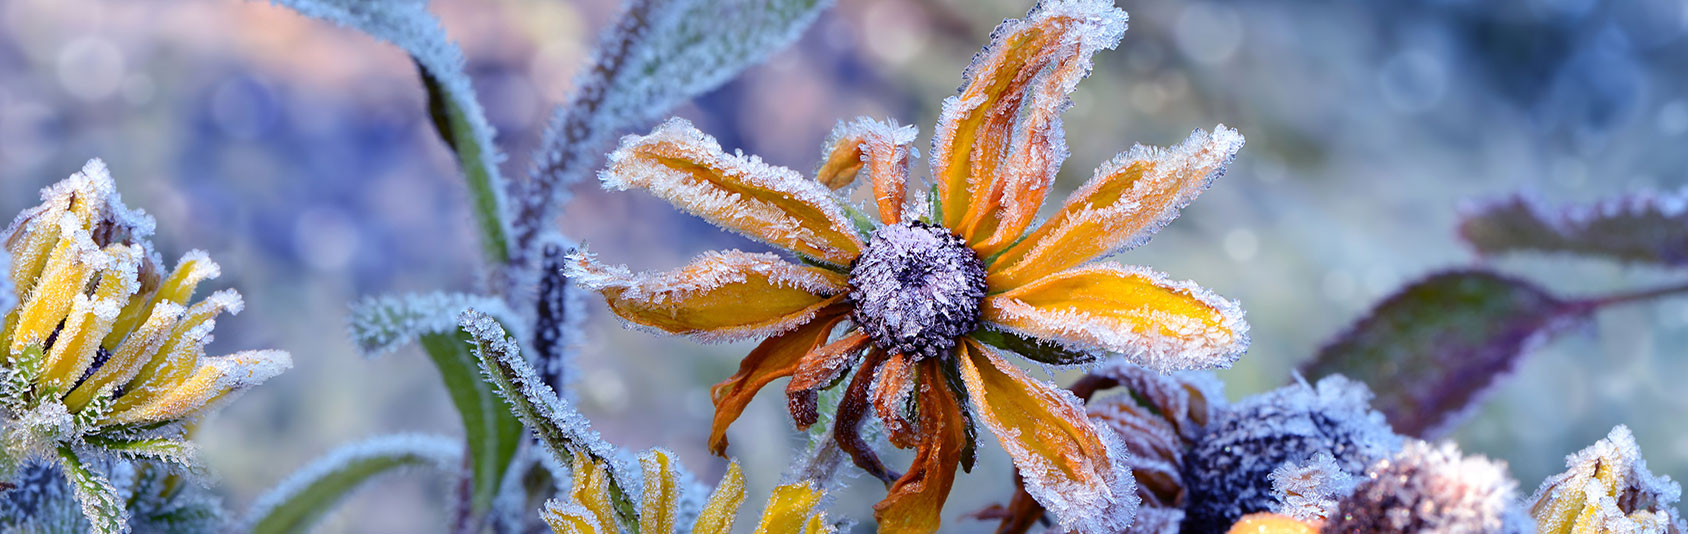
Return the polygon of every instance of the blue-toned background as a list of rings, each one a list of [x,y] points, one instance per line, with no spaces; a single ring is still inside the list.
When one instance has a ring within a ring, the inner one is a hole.
[[[1688,177],[1688,6],[1678,0],[1138,1],[1123,3],[1133,22],[1118,50],[1102,54],[1065,120],[1072,155],[1059,180],[1065,190],[1088,178],[1092,167],[1137,142],[1165,146],[1222,121],[1250,139],[1232,170],[1149,245],[1120,257],[1199,282],[1245,304],[1253,327],[1253,349],[1226,378],[1232,399],[1285,383],[1290,368],[1392,288],[1436,270],[1476,262],[1452,231],[1466,200],[1527,189],[1555,202],[1585,200],[1636,188],[1678,189]],[[0,212],[13,213],[35,202],[35,191],[100,156],[109,164],[127,201],[159,218],[158,246],[169,259],[202,247],[225,266],[217,287],[238,287],[249,303],[244,314],[221,321],[215,352],[272,347],[291,351],[297,367],[202,425],[204,454],[235,511],[301,464],[341,442],[394,431],[461,432],[435,372],[414,348],[371,361],[359,357],[343,332],[348,303],[362,295],[410,290],[475,289],[477,252],[455,163],[424,117],[424,97],[410,61],[397,49],[260,2],[214,1],[0,0]],[[796,45],[679,111],[732,147],[808,172],[834,122],[865,114],[917,124],[927,136],[937,108],[996,22],[1025,13],[1026,2],[841,0]],[[1688,300],[1610,309],[1593,326],[1541,347],[1480,407],[1455,436],[1466,449],[1507,460],[1526,494],[1577,450],[1622,422],[1633,427],[1654,470],[1688,477]],[[610,1],[445,0],[433,7],[469,56],[471,74],[507,153],[506,174],[523,174],[543,124],[616,6]],[[630,447],[666,446],[711,481],[725,466],[702,449],[711,410],[704,387],[730,374],[748,345],[703,345],[626,331],[595,304],[577,379],[582,408],[611,440]],[[566,218],[567,230],[608,260],[641,268],[671,268],[704,249],[758,246],[715,230],[641,193],[606,194],[587,184]],[[444,516],[441,485],[415,475],[390,481],[351,500],[327,532],[435,532]],[[735,427],[733,453],[745,460],[755,496],[774,483],[798,443],[777,394],[758,400]],[[1518,258],[1495,265],[1572,296],[1671,281],[1672,273],[1567,258]],[[952,532],[985,528],[958,516],[1009,495],[1007,461],[993,443],[956,491],[945,514]],[[833,510],[865,519],[884,490],[863,478]]]

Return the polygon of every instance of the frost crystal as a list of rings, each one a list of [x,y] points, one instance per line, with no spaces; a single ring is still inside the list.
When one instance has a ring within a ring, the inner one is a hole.
[[[1526,502],[1541,534],[1681,534],[1688,529],[1675,506],[1681,496],[1681,486],[1666,476],[1656,476],[1649,470],[1631,433],[1624,425],[1614,427],[1607,438],[1567,458],[1567,471],[1548,479]]]
[[[1367,470],[1366,477],[1340,505],[1337,512],[1325,526],[1323,532],[1338,534],[1508,534],[1524,532],[1526,521],[1516,508],[1516,483],[1507,475],[1505,465],[1479,457],[1463,457],[1452,442],[1438,446],[1412,439],[1393,458],[1379,461]]]
[[[1115,358],[1100,366],[1092,375],[1112,380],[1129,390],[1128,394],[1114,395],[1094,401],[1087,408],[1087,415],[1093,424],[1114,434],[1126,452],[1124,465],[1130,468],[1137,484],[1136,493],[1142,504],[1128,532],[1132,534],[1176,534],[1185,516],[1186,491],[1181,470],[1185,453],[1205,432],[1205,427],[1224,402],[1221,383],[1211,373],[1193,372],[1165,376]]]
[[[1305,521],[1322,520],[1332,517],[1336,510],[1338,500],[1352,491],[1358,480],[1342,469],[1328,452],[1320,451],[1311,460],[1301,463],[1287,462],[1272,471],[1269,477],[1272,483],[1273,491],[1280,504],[1273,512]]]
[[[466,309],[474,308],[497,317],[501,322],[514,328],[524,324],[500,299],[472,294],[435,292],[426,294],[385,295],[365,298],[353,305],[348,322],[349,334],[365,357],[375,357],[398,349],[424,335],[457,331],[458,316]]]
[[[1400,438],[1392,433],[1381,415],[1367,406],[1371,393],[1364,385],[1336,375],[1321,380],[1316,387],[1302,382],[1251,397],[1220,412],[1206,434],[1185,457],[1183,474],[1189,497],[1183,533],[1222,532],[1244,514],[1273,510],[1279,503],[1273,491],[1271,474],[1286,463],[1304,464],[1320,453],[1327,453],[1342,472],[1356,477],[1374,462],[1387,457],[1400,447]]]
[[[579,327],[585,317],[584,302],[581,288],[566,275],[568,253],[577,247],[554,233],[542,247],[542,267],[538,279],[532,343],[539,372],[545,383],[558,391],[573,391],[562,387],[565,380],[565,371],[571,363],[575,347],[582,338]]]
[[[291,529],[307,530],[333,506],[318,503],[304,504],[308,509],[281,510],[281,508],[302,506],[293,500],[307,490],[316,498],[327,497],[341,501],[359,488],[367,486],[372,477],[362,474],[347,475],[358,471],[393,472],[397,468],[424,468],[443,473],[456,473],[462,463],[462,446],[460,440],[424,435],[393,435],[380,437],[340,447],[295,472],[254,501],[245,517],[243,526],[236,531],[248,532],[279,511]],[[289,517],[296,514],[305,518]]]
[[[980,300],[986,293],[983,264],[962,239],[940,226],[919,222],[882,227],[874,236],[867,249],[852,265],[850,273],[850,298],[854,305],[852,317],[880,348],[889,352],[928,358],[946,354],[955,347],[957,337],[972,331],[978,325]]]

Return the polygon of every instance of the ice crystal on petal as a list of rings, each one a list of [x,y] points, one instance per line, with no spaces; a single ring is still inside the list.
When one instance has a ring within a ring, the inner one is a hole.
[[[1222,384],[1209,372],[1191,372],[1165,376],[1116,358],[1107,361],[1092,372],[1092,376],[1110,379],[1130,391],[1095,400],[1086,409],[1092,424],[1116,436],[1126,452],[1124,466],[1130,469],[1136,482],[1135,492],[1142,503],[1128,532],[1132,534],[1176,534],[1183,519],[1186,493],[1181,472],[1184,454],[1204,433],[1207,424],[1224,403]]]
[[[1507,475],[1505,465],[1479,457],[1463,457],[1453,443],[1438,445],[1412,439],[1394,457],[1375,463],[1350,495],[1343,499],[1321,532],[1336,534],[1522,534],[1525,521],[1516,508],[1516,483]]]
[[[1336,510],[1338,500],[1351,492],[1358,480],[1340,467],[1330,453],[1321,451],[1305,462],[1287,462],[1272,471],[1269,476],[1274,493],[1280,504],[1272,512],[1305,521],[1322,520],[1332,517]]]
[[[435,292],[424,294],[389,295],[366,297],[353,305],[347,326],[351,337],[365,357],[375,357],[398,349],[424,335],[457,331],[459,315],[466,309],[473,308],[494,316],[511,328],[518,328],[525,323],[499,299],[480,295]]]
[[[1548,479],[1526,502],[1541,534],[1682,534],[1688,530],[1676,507],[1682,493],[1680,485],[1666,476],[1657,476],[1650,471],[1631,432],[1623,425],[1614,428],[1606,438],[1566,458],[1567,471]]]
[[[1367,407],[1371,393],[1364,385],[1336,375],[1321,380],[1315,387],[1302,382],[1248,398],[1220,412],[1205,435],[1185,457],[1183,473],[1190,499],[1183,531],[1188,533],[1221,531],[1245,514],[1272,510],[1279,503],[1272,490],[1271,473],[1286,463],[1306,463],[1321,452],[1328,453],[1342,471],[1356,477],[1374,462],[1387,457],[1400,447],[1400,438],[1389,429],[1381,414]]]

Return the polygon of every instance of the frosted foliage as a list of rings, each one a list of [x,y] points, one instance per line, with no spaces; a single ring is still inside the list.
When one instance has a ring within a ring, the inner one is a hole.
[[[503,213],[507,204],[503,197],[508,185],[496,181],[500,175],[496,166],[504,158],[493,141],[495,130],[486,119],[465,69],[465,59],[460,49],[447,36],[438,19],[428,11],[428,0],[270,0],[276,4],[286,6],[304,15],[358,30],[375,38],[398,46],[411,56],[443,89],[446,95],[461,112],[473,136],[472,142],[485,154],[480,159],[485,176],[495,181],[488,188],[500,214],[498,225],[508,226],[508,215]],[[509,235],[509,229],[504,227],[500,235]]]
[[[1087,415],[1094,426],[1115,436],[1126,451],[1124,465],[1131,470],[1141,505],[1128,532],[1132,534],[1175,534],[1183,520],[1186,495],[1181,471],[1184,453],[1203,433],[1214,412],[1223,405],[1222,384],[1209,372],[1191,372],[1166,375],[1150,371],[1116,358],[1101,364],[1091,374],[1115,380],[1130,392],[1094,400],[1087,408]]]
[[[1363,384],[1333,375],[1313,386],[1302,382],[1248,398],[1219,412],[1203,438],[1185,455],[1183,473],[1189,499],[1184,533],[1222,532],[1244,514],[1273,510],[1279,503],[1273,489],[1272,472],[1287,463],[1303,464],[1322,452],[1328,454],[1338,467],[1350,476],[1360,476],[1371,463],[1389,456],[1400,447],[1400,438],[1390,430],[1382,415],[1367,406],[1372,394]]]
[[[87,531],[91,528],[65,479],[63,472],[57,465],[46,462],[31,462],[21,467],[16,478],[7,481],[17,486],[0,492],[0,531],[9,532],[73,533]]]
[[[1682,492],[1680,485],[1667,476],[1657,476],[1650,471],[1632,434],[1627,427],[1621,425],[1614,428],[1606,438],[1566,458],[1567,471],[1549,478],[1526,503],[1542,534],[1682,534],[1688,530],[1677,508]]]
[[[1688,189],[1671,192],[1636,191],[1590,204],[1555,208],[1531,196],[1519,195],[1481,202],[1462,209],[1460,236],[1480,252],[1490,255],[1518,252],[1565,253],[1600,256],[1625,262],[1677,266],[1688,264],[1688,256],[1680,245],[1688,236]]]
[[[957,337],[973,331],[978,322],[980,300],[985,294],[984,266],[965,242],[943,227],[919,222],[885,226],[876,232],[868,248],[853,264],[849,279],[853,318],[882,350],[914,357],[929,358],[949,353],[955,346]]]
[[[610,464],[612,472],[620,479],[633,479],[637,477],[637,469],[627,469],[626,462],[620,459],[616,449],[591,428],[590,422],[571,405],[557,396],[554,390],[544,383],[500,324],[489,316],[473,308],[462,312],[459,325],[477,342],[476,353],[486,377],[513,408],[518,418],[536,434],[558,462],[567,465],[572,465],[571,452],[582,452]]]
[[[1352,491],[1358,480],[1342,469],[1328,452],[1321,451],[1305,462],[1288,462],[1273,470],[1269,476],[1276,497],[1280,504],[1271,511],[1305,521],[1321,520],[1332,517],[1336,510],[1338,500]]]
[[[337,500],[343,500],[357,488],[316,488],[317,484],[338,473],[357,470],[366,465],[395,464],[408,467],[422,467],[442,473],[456,473],[462,463],[462,440],[435,436],[401,434],[374,438],[361,442],[342,446],[295,472],[254,501],[245,516],[244,525],[238,531],[250,531],[254,525],[308,490],[331,494],[338,489]],[[367,486],[372,477],[359,477],[355,483],[360,487]],[[311,506],[318,512],[332,509],[333,505]]]
[[[1479,457],[1463,457],[1453,443],[1435,445],[1413,439],[1393,458],[1374,463],[1350,496],[1343,499],[1337,512],[1323,528],[1323,532],[1335,534],[1522,534],[1525,522],[1516,510],[1516,483],[1508,475],[1504,464]]]
[[[590,66],[575,78],[575,91],[553,116],[536,157],[533,182],[551,186],[527,202],[552,207],[566,200],[566,186],[592,170],[598,154],[621,131],[655,119],[690,97],[712,89],[796,39],[831,0],[632,0],[627,3],[619,23],[601,37]],[[543,225],[548,216],[530,222]]]
[[[465,309],[474,308],[496,316],[506,325],[523,325],[500,299],[470,294],[436,292],[425,294],[408,294],[396,296],[367,297],[353,305],[348,324],[350,336],[366,356],[376,356],[396,350],[423,335],[453,332],[457,330],[457,318]]]

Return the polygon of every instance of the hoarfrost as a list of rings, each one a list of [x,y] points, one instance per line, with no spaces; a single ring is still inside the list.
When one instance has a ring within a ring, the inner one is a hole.
[[[350,336],[366,357],[375,357],[398,349],[424,335],[456,331],[458,317],[466,309],[473,308],[497,317],[502,324],[517,328],[524,324],[500,299],[470,294],[437,292],[410,295],[366,297],[353,305],[348,323]]]
[[[1341,503],[1324,528],[1324,532],[1355,534],[1523,534],[1527,521],[1516,507],[1516,483],[1507,474],[1505,465],[1480,457],[1463,457],[1453,443],[1435,445],[1412,439],[1392,458],[1378,462],[1368,469],[1364,478]]]
[[[1321,451],[1305,462],[1287,462],[1274,469],[1269,476],[1275,496],[1279,502],[1272,512],[1306,521],[1321,521],[1335,516],[1338,500],[1352,492],[1358,480],[1341,469],[1329,452]]]
[[[1356,477],[1374,462],[1388,457],[1400,448],[1400,438],[1389,429],[1382,415],[1367,406],[1371,393],[1363,384],[1338,376],[1330,376],[1313,386],[1302,382],[1248,398],[1220,412],[1208,429],[1207,433],[1185,456],[1183,475],[1189,494],[1185,532],[1222,531],[1245,514],[1272,510],[1279,504],[1272,487],[1271,473],[1286,463],[1305,463],[1321,452],[1328,453],[1342,471]]]
[[[1626,426],[1618,425],[1604,439],[1566,458],[1567,472],[1548,478],[1526,503],[1542,534],[1562,534],[1589,532],[1604,534],[1681,534],[1688,529],[1676,507],[1683,493],[1680,485],[1667,476],[1657,476],[1650,471],[1632,434]]]
[[[462,448],[461,440],[435,436],[401,434],[374,438],[361,442],[342,446],[295,472],[254,501],[238,531],[247,532],[282,507],[291,505],[293,500],[333,475],[362,464],[395,464],[402,469],[427,468],[443,474],[454,475],[461,465]],[[358,487],[348,488],[344,487],[332,488],[335,502],[342,501],[357,489],[368,485],[373,477],[363,477],[357,480]],[[317,516],[293,526],[306,530],[321,519],[320,515],[333,508],[332,504],[317,503],[310,506]],[[381,471],[385,473],[395,471],[390,468]]]
[[[559,235],[554,233],[542,238],[542,257],[535,298],[533,345],[537,368],[546,384],[566,395],[574,388],[564,388],[567,370],[572,363],[574,354],[585,335],[579,330],[585,316],[585,301],[582,287],[567,276],[568,254],[578,246]]]
[[[1521,194],[1476,202],[1462,208],[1459,231],[1462,238],[1482,255],[1494,255],[1519,252],[1562,253],[1601,256],[1627,263],[1645,263],[1669,266],[1688,265],[1688,253],[1684,253],[1680,244],[1688,239],[1688,188],[1672,192],[1638,191],[1592,203],[1553,208],[1535,196]]]

